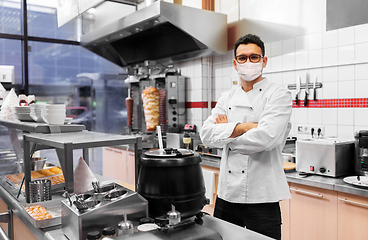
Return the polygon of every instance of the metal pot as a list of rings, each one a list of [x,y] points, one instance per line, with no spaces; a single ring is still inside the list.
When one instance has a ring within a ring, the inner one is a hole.
[[[205,195],[205,186],[201,166],[200,167],[201,158],[199,154],[190,150],[182,149],[165,149],[164,151],[160,150],[153,150],[147,152],[140,157],[140,171],[138,181],[138,193],[142,195],[148,202],[149,208],[149,216],[153,218],[163,216],[171,209],[171,205],[174,205],[176,210],[180,212],[182,218],[187,218],[195,215],[200,212],[205,205],[209,202]]]

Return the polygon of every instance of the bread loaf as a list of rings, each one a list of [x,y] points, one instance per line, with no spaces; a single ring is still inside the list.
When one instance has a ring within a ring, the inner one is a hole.
[[[146,130],[149,131],[155,131],[157,125],[158,127],[159,123],[159,91],[154,87],[147,87],[147,88],[143,90],[142,95],[143,105],[145,118],[146,126]]]

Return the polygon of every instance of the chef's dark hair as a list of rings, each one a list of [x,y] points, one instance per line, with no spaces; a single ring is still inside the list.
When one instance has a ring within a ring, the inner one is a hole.
[[[262,51],[262,55],[265,56],[265,50],[264,43],[260,38],[259,36],[251,34],[247,34],[247,35],[240,37],[236,42],[234,48],[234,55],[236,58],[236,52],[239,45],[243,44],[247,45],[248,44],[255,44],[260,47]]]

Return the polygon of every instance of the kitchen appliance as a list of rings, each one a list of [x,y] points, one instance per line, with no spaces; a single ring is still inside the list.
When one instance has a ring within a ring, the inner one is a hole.
[[[133,100],[132,125],[132,132],[135,133],[139,132],[143,133],[147,133],[142,100],[142,91],[149,86],[153,86],[159,90],[159,103],[160,125],[163,132],[172,132],[177,133],[182,132],[185,124],[186,116],[186,110],[185,106],[186,102],[185,93],[186,86],[185,77],[177,74],[173,75],[168,75],[164,77],[152,78],[143,78],[138,82],[131,82],[131,96]]]
[[[325,139],[298,139],[296,142],[296,171],[301,172],[315,174],[324,176],[337,177],[350,174],[353,172],[354,160],[354,141],[346,140],[342,140],[334,138],[327,138]]]
[[[180,214],[182,219],[188,218],[199,213],[205,205],[209,203],[209,199],[205,198],[205,186],[201,166],[200,167],[201,158],[199,154],[190,150],[184,149],[175,149],[167,148],[163,151],[157,150],[152,150],[145,153],[140,157],[140,171],[138,179],[138,193],[142,195],[149,202],[149,216],[153,218],[164,216],[171,210],[173,205]]]
[[[166,133],[166,147],[169,148],[185,148],[187,149],[194,150],[197,145],[201,143],[201,139],[200,138],[199,133],[196,132],[196,125],[185,124],[184,128],[184,132],[178,133]]]
[[[106,185],[101,186],[101,193],[96,193],[92,190],[79,195],[75,195],[70,198],[74,200],[65,199],[61,201],[62,223],[62,232],[70,239],[77,239],[82,240],[86,239],[87,233],[93,231],[101,231],[107,227],[112,227],[118,230],[118,225],[124,218],[124,214],[127,214],[127,219],[137,226],[140,219],[148,217],[148,205],[147,200],[137,193],[114,183]]]
[[[359,130],[355,135],[355,162],[354,167],[355,165],[354,171],[355,169],[356,174],[368,176],[368,130]]]
[[[161,1],[157,1],[150,5],[142,9],[136,11],[126,16],[107,16],[99,13],[103,12],[107,13],[112,12],[116,9],[116,3],[111,3],[108,1],[100,1],[98,6],[94,6],[96,14],[89,12],[90,18],[82,18],[84,30],[84,35],[81,36],[81,45],[93,52],[122,67],[135,65],[147,60],[158,60],[162,64],[180,61],[186,59],[202,57],[214,53],[223,54],[227,53],[227,15],[211,11],[204,10]],[[87,0],[89,7],[93,7]],[[89,9],[84,7],[85,10]]]
[[[222,149],[218,148],[216,148],[208,147],[203,144],[198,144],[195,149],[195,151],[203,155],[206,155],[216,157],[221,157],[222,155]]]

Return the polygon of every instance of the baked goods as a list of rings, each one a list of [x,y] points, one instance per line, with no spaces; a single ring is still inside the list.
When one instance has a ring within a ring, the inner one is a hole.
[[[39,178],[44,177],[45,177],[45,175],[39,172],[33,171],[35,172],[31,172],[31,179]]]
[[[50,176],[56,174],[48,169],[43,169],[38,171],[39,173],[44,175],[45,176]]]
[[[13,182],[18,182],[23,180],[19,178],[18,175],[9,175],[7,176],[6,176],[9,180]]]
[[[53,167],[49,169],[49,170],[55,174],[59,174],[63,172],[62,171],[60,167]]]
[[[50,179],[51,181],[51,185],[53,185],[60,184],[65,182],[64,176],[62,175],[56,175],[58,176],[53,176],[46,179]]]
[[[32,171],[31,174],[31,179],[41,178],[49,176],[51,176],[62,173],[62,171],[60,167],[51,167],[53,168],[38,170],[40,171]],[[23,180],[24,174],[25,173],[21,173],[17,174],[7,175],[6,178],[15,183],[17,182],[21,182]]]
[[[158,127],[159,123],[159,91],[154,87],[148,87],[142,91],[142,96],[144,112],[146,125],[146,130],[149,131],[155,131],[157,125]]]
[[[40,220],[52,218],[52,215],[43,207],[39,205],[34,205],[32,206],[26,207],[25,209],[28,213],[29,214],[36,220]]]

